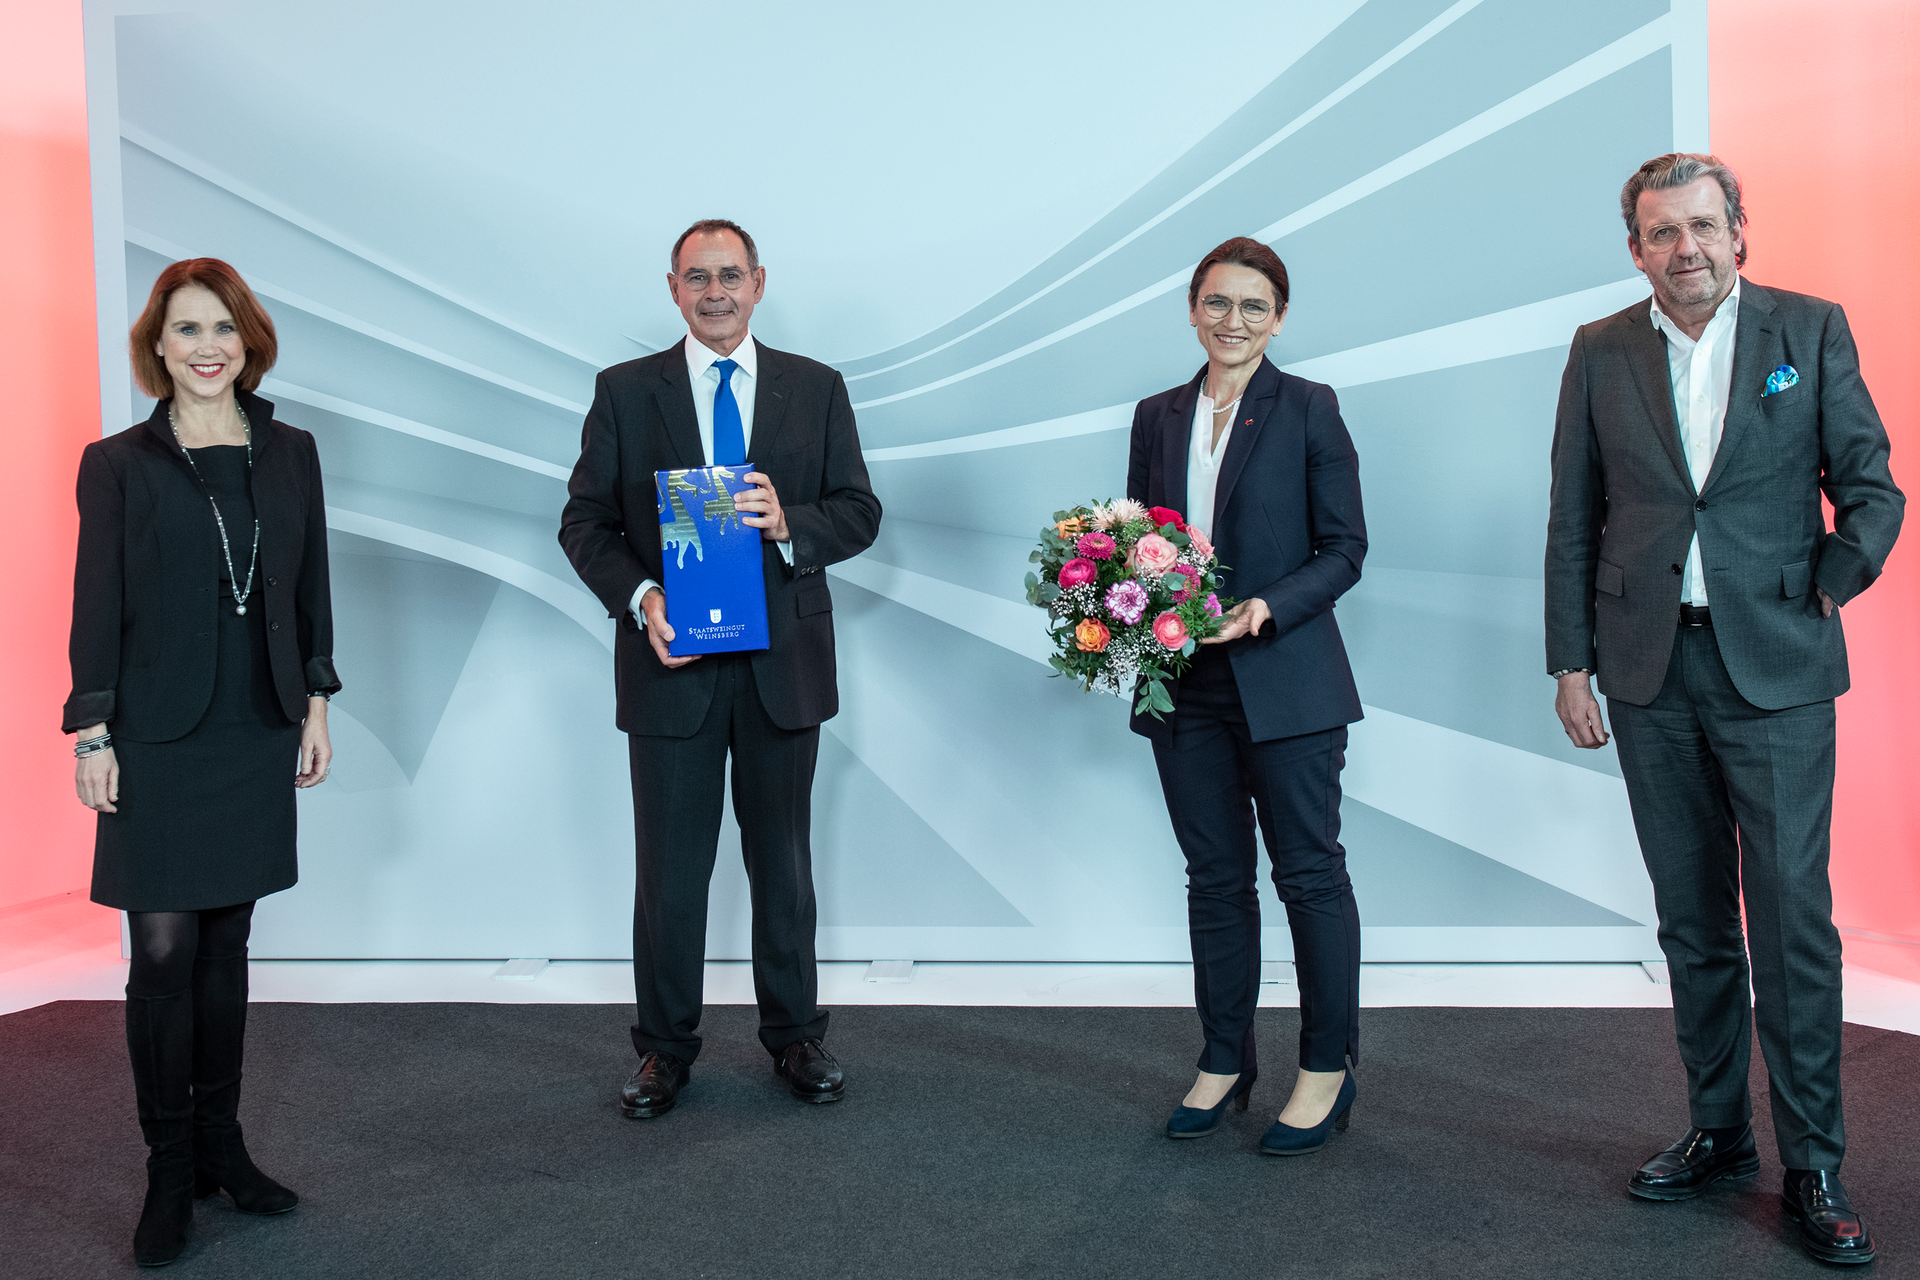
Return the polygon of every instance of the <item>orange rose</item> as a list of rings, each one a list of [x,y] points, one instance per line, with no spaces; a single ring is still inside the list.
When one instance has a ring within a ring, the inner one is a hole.
[[[1086,531],[1084,522],[1079,516],[1060,521],[1055,526],[1057,535],[1064,540],[1071,541]]]
[[[1095,619],[1085,619],[1075,629],[1075,643],[1077,648],[1084,652],[1102,652],[1110,642],[1111,633],[1105,625]]]

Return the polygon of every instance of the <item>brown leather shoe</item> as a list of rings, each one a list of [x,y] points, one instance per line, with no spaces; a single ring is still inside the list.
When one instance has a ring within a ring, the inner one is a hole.
[[[1632,1174],[1628,1184],[1629,1193],[1641,1198],[1668,1201],[1688,1199],[1701,1194],[1723,1179],[1740,1180],[1756,1176],[1760,1167],[1750,1125],[1744,1127],[1738,1139],[1726,1147],[1716,1144],[1712,1136],[1700,1128],[1691,1128],[1681,1140],[1649,1159]]]
[[[792,1096],[811,1103],[829,1103],[840,1099],[844,1089],[844,1074],[836,1059],[826,1051],[819,1039],[806,1039],[785,1046],[775,1061],[775,1073],[787,1080]]]
[[[679,1092],[686,1087],[690,1078],[690,1066],[670,1053],[651,1051],[642,1056],[639,1067],[625,1084],[621,1096],[621,1111],[626,1118],[653,1118],[664,1114],[674,1107]]]
[[[1799,1222],[1802,1247],[1814,1259],[1839,1264],[1865,1264],[1875,1259],[1875,1247],[1871,1237],[1852,1205],[1836,1173],[1830,1171],[1786,1170],[1782,1194],[1783,1209]]]

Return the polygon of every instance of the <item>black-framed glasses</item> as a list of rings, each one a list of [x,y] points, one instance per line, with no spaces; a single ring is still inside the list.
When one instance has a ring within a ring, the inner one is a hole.
[[[749,273],[736,267],[720,268],[717,274],[719,282],[723,288],[729,291],[737,290],[748,282],[750,278]],[[683,284],[694,290],[704,290],[713,278],[713,274],[702,268],[690,268],[679,275]]]
[[[1240,313],[1247,323],[1253,325],[1263,324],[1275,309],[1264,301],[1257,299],[1244,299],[1238,305]],[[1236,305],[1231,299],[1217,295],[1201,298],[1200,305],[1213,320],[1224,320]]]
[[[1728,224],[1716,218],[1702,217],[1682,223],[1669,223],[1657,224],[1645,230],[1641,236],[1642,242],[1655,249],[1668,249],[1678,244],[1683,230],[1690,234],[1695,242],[1704,245],[1718,244],[1728,233]]]

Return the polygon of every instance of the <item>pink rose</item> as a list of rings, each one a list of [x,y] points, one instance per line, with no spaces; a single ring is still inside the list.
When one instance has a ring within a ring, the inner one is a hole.
[[[1170,541],[1156,533],[1149,533],[1139,538],[1130,557],[1131,566],[1144,576],[1159,577],[1169,572],[1178,559],[1179,551]]]
[[[1058,577],[1058,584],[1063,591],[1094,581],[1098,572],[1097,567],[1092,560],[1080,556],[1065,562],[1061,567]]]
[[[1156,640],[1165,648],[1176,651],[1184,647],[1189,638],[1185,625],[1176,612],[1168,609],[1153,620],[1152,629]]]
[[[1201,576],[1199,570],[1187,564],[1175,564],[1171,572],[1184,578],[1186,582],[1185,586],[1173,593],[1173,599],[1177,602],[1184,602],[1192,597],[1198,590],[1201,584]]]
[[[1205,534],[1196,527],[1189,525],[1186,532],[1190,540],[1190,549],[1195,556],[1203,560],[1210,558],[1215,554],[1215,549]]]
[[[1095,531],[1084,535],[1077,540],[1076,549],[1080,556],[1096,560],[1106,560],[1111,558],[1117,550],[1117,544],[1107,533]]]

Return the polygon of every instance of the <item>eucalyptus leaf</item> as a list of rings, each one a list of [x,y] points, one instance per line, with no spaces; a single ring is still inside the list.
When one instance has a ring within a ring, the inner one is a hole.
[[[1042,603],[1050,604],[1062,594],[1060,586],[1054,583],[1044,583],[1039,588],[1039,597]]]

